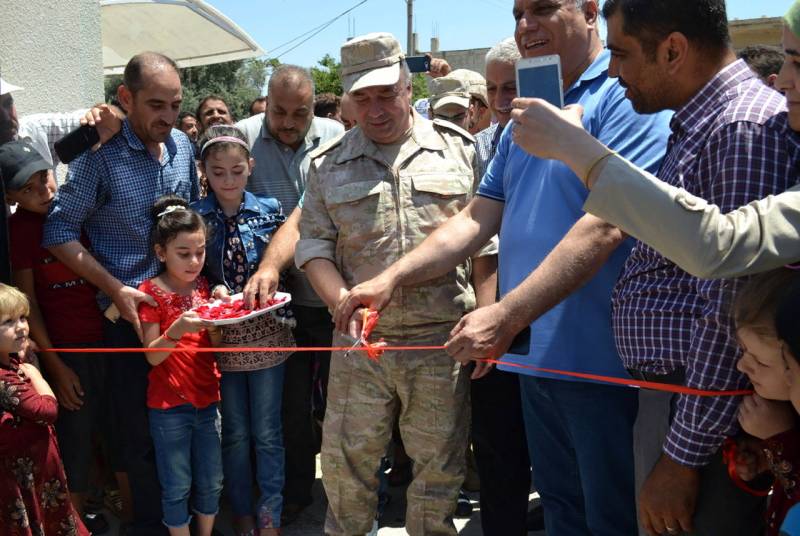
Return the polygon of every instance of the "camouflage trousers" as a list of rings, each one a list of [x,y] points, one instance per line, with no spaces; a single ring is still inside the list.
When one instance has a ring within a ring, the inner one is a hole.
[[[324,532],[329,536],[348,536],[363,535],[370,531],[376,514],[378,483],[376,472],[391,440],[392,429],[396,416],[407,454],[414,460],[413,479],[407,490],[406,530],[410,536],[456,535],[453,517],[459,490],[465,476],[465,460],[469,423],[469,375],[444,351],[414,351],[410,352],[385,352],[376,363],[357,352],[345,357],[340,351],[332,355],[321,455],[322,479],[329,503]],[[415,345],[441,344],[441,334],[435,342],[429,337],[404,340],[404,344]],[[346,341],[334,335],[334,345],[347,345]]]

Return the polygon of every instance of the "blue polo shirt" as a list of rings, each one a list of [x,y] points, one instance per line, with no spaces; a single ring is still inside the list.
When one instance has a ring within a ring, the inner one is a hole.
[[[499,283],[501,295],[505,295],[520,284],[544,259],[584,214],[582,208],[588,192],[578,177],[559,161],[539,159],[526,153],[511,140],[511,130],[508,126],[502,135],[495,155],[479,187],[478,194],[504,203],[499,252]],[[598,273],[585,285],[531,324],[531,344],[529,353],[525,356],[506,354],[502,360],[539,367],[623,377],[627,375],[616,350],[611,323],[611,292],[634,242],[629,239],[618,247]],[[596,138],[642,168],[655,174],[666,150],[671,113],[640,115],[635,112],[617,81],[608,77],[609,51],[603,51],[565,94],[565,104],[580,104],[584,107],[583,126]],[[501,366],[500,369],[542,377],[571,378]]]

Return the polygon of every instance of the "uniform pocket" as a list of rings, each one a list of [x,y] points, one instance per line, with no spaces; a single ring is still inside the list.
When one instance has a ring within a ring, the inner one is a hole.
[[[411,177],[413,188],[412,198],[415,209],[413,216],[408,219],[418,232],[426,236],[433,231],[448,219],[456,214],[466,206],[472,196],[473,176],[465,173],[440,173],[421,174],[415,173]]]
[[[335,185],[331,185],[325,193],[325,197],[331,219],[338,229],[339,239],[339,244],[345,244],[365,250],[371,249],[374,243],[384,238],[386,231],[387,212],[393,204],[391,200],[391,185],[382,180],[371,180]]]

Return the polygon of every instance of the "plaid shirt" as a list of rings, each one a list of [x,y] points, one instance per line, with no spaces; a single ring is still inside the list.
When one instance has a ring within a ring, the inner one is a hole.
[[[52,205],[45,225],[43,246],[49,247],[79,240],[83,228],[92,245],[92,253],[99,263],[112,275],[127,285],[135,288],[144,281],[157,275],[161,271],[150,240],[153,221],[151,210],[157,199],[168,194],[177,195],[191,201],[197,199],[199,193],[193,146],[186,135],[174,128],[164,144],[165,149],[160,162],[151,155],[134,132],[129,122],[124,120],[120,134],[102,146],[97,152],[85,152],[70,164],[68,181],[60,188]],[[102,295],[99,301],[102,308],[108,307],[110,300]]]
[[[796,170],[800,161],[800,148],[797,137],[788,127],[783,97],[760,82],[743,61],[739,60],[723,69],[673,117],[667,154],[657,177],[717,205],[724,213],[750,202],[785,190],[797,182]],[[736,290],[741,287],[742,279],[702,280],[689,275],[650,247],[637,242],[619,280],[613,296],[613,319],[616,343],[627,368],[660,374],[684,369],[688,387],[717,390],[743,388],[748,384],[747,378],[735,368],[740,352],[729,312]],[[680,464],[696,467],[707,464],[725,437],[737,432],[736,412],[740,399],[732,397],[705,398],[680,395],[663,451]]]
[[[503,128],[500,128],[498,123],[494,123],[485,129],[475,134],[476,144],[475,146],[478,157],[478,162],[480,170],[480,176],[483,177],[496,151]]]

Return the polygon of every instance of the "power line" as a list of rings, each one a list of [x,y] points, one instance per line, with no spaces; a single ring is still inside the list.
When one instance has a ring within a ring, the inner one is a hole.
[[[326,29],[339,19],[351,12],[368,1],[369,0],[361,0],[360,2],[326,22],[314,28],[271,50],[267,55],[276,59],[278,59],[283,56],[294,50]],[[299,40],[302,39],[301,41],[283,52],[277,56],[273,56],[274,52],[282,48]]]

